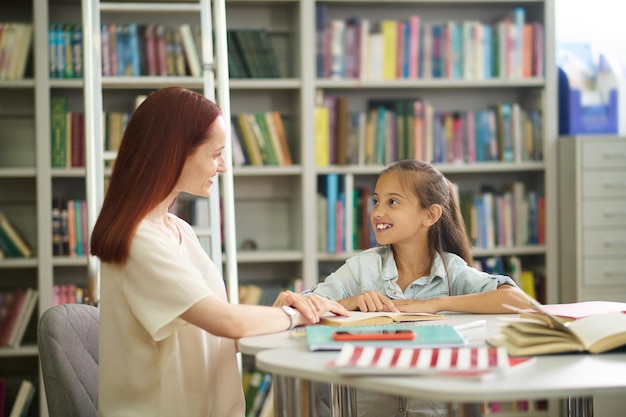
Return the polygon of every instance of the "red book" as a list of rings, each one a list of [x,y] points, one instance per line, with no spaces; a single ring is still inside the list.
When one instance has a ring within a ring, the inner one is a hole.
[[[15,292],[7,314],[0,328],[0,347],[8,347],[13,330],[17,323],[17,320],[24,305],[26,296],[24,292],[20,287]]]
[[[145,69],[146,75],[151,76],[157,76],[156,52],[155,31],[155,26],[152,24],[147,24],[143,30],[144,54]]]

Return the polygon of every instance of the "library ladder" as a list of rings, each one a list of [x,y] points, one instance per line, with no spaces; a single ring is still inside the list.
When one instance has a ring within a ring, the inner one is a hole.
[[[174,2],[170,3],[152,2],[101,2],[97,0],[82,0],[83,42],[84,48],[84,75],[85,137],[91,139],[86,142],[86,193],[88,209],[88,227],[92,230],[104,197],[104,169],[105,161],[114,159],[115,155],[104,151],[104,128],[101,116],[103,109],[103,78],[101,68],[101,13],[122,15],[137,14],[161,14],[165,16],[184,13],[199,15],[201,32],[201,80],[197,80],[205,96],[219,104],[225,120],[230,120],[230,107],[227,57],[225,0],[199,0],[195,2]],[[209,227],[195,229],[198,236],[206,236],[210,239],[209,254],[224,277],[230,302],[238,303],[238,284],[234,214],[234,200],[231,144],[228,140],[224,153],[227,170],[213,186],[209,201]],[[133,89],[138,85],[165,87],[168,83],[178,85],[189,82],[195,87],[196,78],[184,77],[167,78],[167,82],[161,77],[142,77],[141,85],[136,77],[112,77],[111,81],[105,78],[104,82],[119,83]],[[88,272],[95,302],[99,301],[99,261],[89,255]],[[220,217],[223,216],[224,238],[222,242]],[[222,262],[222,243],[224,247],[226,261]],[[228,136],[230,138],[230,123],[226,123]]]

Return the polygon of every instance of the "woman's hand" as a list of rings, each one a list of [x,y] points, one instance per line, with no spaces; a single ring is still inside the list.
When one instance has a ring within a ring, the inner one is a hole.
[[[377,291],[368,291],[359,295],[339,300],[339,303],[344,306],[348,310],[352,311],[373,312],[381,311],[390,312],[399,312],[398,308],[394,305],[393,301]]]
[[[305,318],[308,323],[318,323],[320,316],[328,312],[341,316],[349,316],[349,311],[337,302],[325,298],[315,294],[306,295],[297,293],[287,290],[280,292],[273,305],[274,306],[288,305],[294,308]],[[308,324],[306,323],[298,323],[301,324]]]

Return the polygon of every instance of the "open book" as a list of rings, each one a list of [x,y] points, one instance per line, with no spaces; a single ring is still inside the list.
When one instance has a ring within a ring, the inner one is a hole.
[[[328,314],[321,317],[320,324],[332,326],[376,325],[383,324],[388,324],[396,322],[410,322],[417,321],[440,320],[446,318],[442,315],[426,313],[418,313],[402,312],[398,313],[390,312],[369,312],[351,311],[349,317],[336,316],[332,314]]]
[[[566,322],[550,313],[538,302],[531,300],[531,312],[508,306],[512,309],[520,313],[520,318],[510,318],[507,324],[501,327],[498,334],[487,340],[491,345],[500,346],[505,346],[510,355],[534,355],[570,352],[582,352],[599,353],[611,350],[626,345],[626,314],[616,311],[592,315]]]
[[[402,347],[358,346],[351,344],[345,344],[337,358],[327,363],[327,367],[345,375],[439,375],[473,377],[483,377],[503,375],[515,369],[519,369],[537,362],[535,357],[510,357],[504,347],[491,347],[487,346],[471,347],[444,347],[426,348]]]

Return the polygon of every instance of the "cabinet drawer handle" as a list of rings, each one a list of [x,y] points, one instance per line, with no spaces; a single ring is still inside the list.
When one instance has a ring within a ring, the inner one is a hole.
[[[604,184],[603,184],[605,189],[611,189],[622,188],[626,189],[626,182],[620,182],[617,181],[613,182],[604,182]]]
[[[606,277],[621,277],[626,278],[626,271],[622,270],[609,269],[605,269],[602,274]]]
[[[613,159],[626,159],[626,153],[624,152],[607,152],[603,154],[604,159],[610,160]]]
[[[604,241],[604,246],[607,247],[613,248],[614,247],[626,247],[626,240],[614,240],[610,241]]]
[[[604,211],[603,212],[603,217],[606,218],[617,218],[626,217],[626,210],[612,210],[610,211],[606,210]]]

